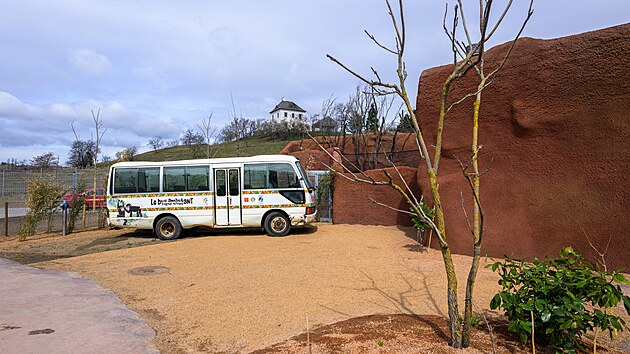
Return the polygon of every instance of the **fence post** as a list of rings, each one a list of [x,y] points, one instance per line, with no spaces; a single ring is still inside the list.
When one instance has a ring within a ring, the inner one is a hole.
[[[1,196],[4,197],[5,195],[5,172],[3,169],[2,174],[2,181],[1,192]]]
[[[9,217],[8,219],[9,214],[8,210],[9,206],[9,202],[5,202],[4,216],[5,226],[5,236],[9,236],[8,233],[8,227]]]

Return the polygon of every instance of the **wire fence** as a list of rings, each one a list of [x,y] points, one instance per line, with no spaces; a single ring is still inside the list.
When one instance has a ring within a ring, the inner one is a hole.
[[[0,206],[0,224],[2,228],[0,235],[5,236],[14,236],[18,234],[20,227],[24,221],[29,210],[26,201],[12,201],[10,202],[3,202]],[[107,209],[97,209],[95,213],[91,208],[83,208],[79,207],[79,210],[74,211],[75,215],[73,232],[86,229],[90,229],[103,226],[104,215],[101,214]],[[63,226],[63,215],[60,207],[38,222],[35,228],[36,233],[44,232],[61,233]],[[68,224],[73,210],[69,209],[67,212]]]
[[[4,170],[0,171],[0,198],[11,197],[15,197],[19,200],[27,195],[29,181],[38,178],[47,178],[65,187],[67,192],[71,192],[73,185],[78,186],[82,185],[89,189],[93,183],[95,170],[91,169],[80,169],[58,168],[58,169],[15,171]],[[96,171],[97,186],[103,187],[105,179],[108,172],[106,169],[100,169]]]
[[[104,187],[108,171],[104,169],[96,169],[96,175],[94,169],[61,168],[34,170],[21,170],[17,171],[5,170],[0,171],[0,225],[1,229],[0,236],[13,236],[18,234],[21,225],[24,221],[29,210],[27,203],[28,197],[28,187],[30,182],[36,179],[45,179],[54,182],[62,187],[64,193],[81,193],[84,189],[93,188],[95,175],[97,187]],[[74,230],[89,229],[99,226],[99,210],[95,213],[90,209],[75,211]],[[62,232],[62,212],[60,207],[46,217],[37,224],[35,230],[37,232]],[[63,199],[56,201],[61,205]]]

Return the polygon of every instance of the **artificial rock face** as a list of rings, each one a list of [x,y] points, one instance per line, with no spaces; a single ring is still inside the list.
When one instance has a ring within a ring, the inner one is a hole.
[[[520,39],[503,69],[482,94],[479,137],[481,170],[492,167],[481,179],[481,200],[485,214],[483,253],[498,257],[505,255],[525,258],[557,256],[562,247],[571,245],[592,260],[593,253],[584,234],[603,252],[610,236],[611,240],[606,259],[609,267],[630,269],[630,117],[630,24],[610,28],[552,40]],[[470,157],[473,100],[468,100],[450,112],[445,122],[442,157],[439,174],[440,189],[447,222],[447,236],[455,253],[470,253],[472,249],[471,237],[461,205],[460,190],[465,195],[467,205],[471,205],[472,196],[455,157],[465,161]],[[441,90],[452,66],[443,66],[425,70],[420,77],[417,101],[417,116],[429,145],[434,145]],[[472,69],[465,79],[459,82],[450,97],[453,101],[476,89],[478,77]],[[510,43],[491,48],[486,54],[486,70],[492,69],[502,59]],[[420,162],[418,173],[418,182],[426,197],[430,197],[424,163]]]

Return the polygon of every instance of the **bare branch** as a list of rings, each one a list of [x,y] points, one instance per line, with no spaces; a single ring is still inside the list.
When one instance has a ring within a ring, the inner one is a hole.
[[[386,0],[386,4],[388,8],[388,12],[389,14],[395,31],[397,43],[399,44],[398,51],[397,55],[401,56],[404,52],[404,37],[399,30],[397,22],[392,10],[389,0]],[[404,19],[403,13],[402,0],[399,0],[399,7],[401,19],[404,25]],[[404,32],[404,26],[403,27],[403,34]]]
[[[495,24],[493,28],[490,32],[485,39],[486,41],[490,39],[501,23],[509,10],[511,6],[513,1],[511,0],[510,0],[504,9],[500,17]],[[531,6],[530,5],[530,10],[527,12],[531,11]]]
[[[369,38],[373,41],[374,41],[376,45],[385,50],[395,55],[399,54],[398,53],[397,51],[390,49],[383,45],[371,34],[366,30],[364,30],[364,31]]]
[[[395,93],[399,93],[400,91],[397,85],[393,84],[388,84],[377,81],[369,80],[365,78],[348,67],[335,58],[328,54],[327,53],[327,58],[334,62],[348,72],[363,82],[373,87],[378,93],[382,95],[387,94],[391,94],[391,92],[386,91],[382,91],[381,87],[385,89],[393,90]]]
[[[387,208],[398,212],[407,214],[413,216],[417,216],[417,215],[411,212],[393,207],[383,203],[377,201],[370,197],[369,199],[374,203],[376,204]]]
[[[491,77],[501,70],[508,58],[516,44],[529,20],[533,14],[532,6],[533,8],[533,0],[530,0],[529,8],[528,9],[528,13],[519,31],[512,42],[509,48],[500,65],[487,76],[487,79]]]
[[[386,159],[395,170],[409,193],[413,198],[414,203],[417,205],[421,204],[420,203],[415,196],[413,192],[404,178],[400,172],[398,168],[391,160],[386,154],[385,156]]]
[[[468,45],[472,47],[472,43],[467,24],[465,18],[464,10],[463,9],[463,5],[461,0],[458,0],[459,7],[461,19],[462,19],[462,26],[464,30],[467,40]]]
[[[71,127],[76,141],[80,141],[80,139],[75,129],[74,124],[75,120],[74,119],[71,123]]]
[[[609,238],[604,251],[602,252],[597,248],[594,246],[589,237],[587,233],[586,233],[583,228],[582,231],[588,242],[590,247],[597,253],[600,258],[600,259],[595,258],[598,264],[602,267],[605,272],[607,272],[607,267],[605,259],[605,256],[608,251],[610,243],[612,239],[612,235],[609,235]]]
[[[461,203],[461,207],[464,213],[465,218],[469,229],[474,236],[474,232],[468,216],[467,213],[464,203],[464,199],[463,194],[460,190]]]

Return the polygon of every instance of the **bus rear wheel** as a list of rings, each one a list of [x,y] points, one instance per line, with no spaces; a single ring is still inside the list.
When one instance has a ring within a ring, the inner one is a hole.
[[[161,240],[172,240],[177,239],[181,235],[182,231],[182,227],[180,223],[177,218],[170,216],[165,216],[158,221],[155,226],[155,232]]]
[[[289,219],[284,213],[278,212],[271,212],[265,220],[264,226],[266,233],[270,236],[285,236],[290,232],[291,228],[291,224]]]

